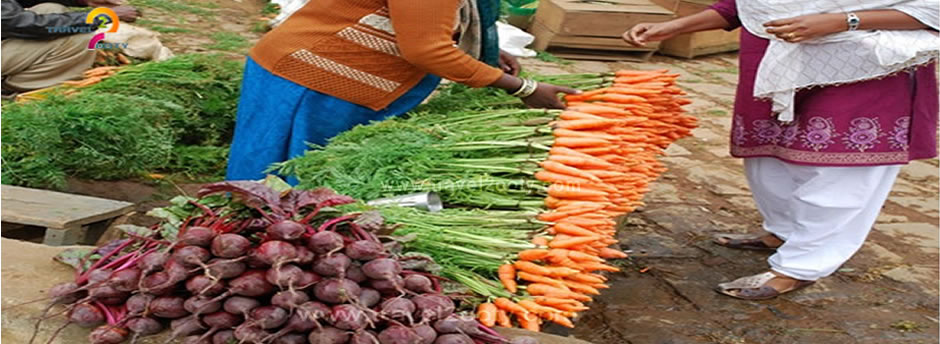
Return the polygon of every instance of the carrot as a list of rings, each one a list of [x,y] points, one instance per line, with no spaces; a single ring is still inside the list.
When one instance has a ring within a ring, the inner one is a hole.
[[[616,272],[620,271],[620,269],[612,266],[601,263],[593,262],[581,262],[577,264],[587,271],[603,271]]]
[[[499,267],[497,271],[498,277],[500,281],[507,291],[514,294],[517,290],[517,284],[515,280],[516,276],[516,272],[514,267],[510,264],[504,264]]]
[[[576,225],[585,228],[604,228],[612,226],[616,223],[612,221],[607,221],[596,219],[591,218],[583,216],[571,216],[557,221],[555,223],[566,223]]]
[[[563,283],[567,288],[573,291],[585,294],[600,295],[600,291],[595,288],[588,285],[577,282],[564,280]]]
[[[584,273],[580,273],[564,277],[568,280],[584,283],[592,284],[599,283],[603,283],[604,280],[596,276],[590,274]]]
[[[566,155],[550,155],[548,160],[554,161],[570,166],[589,168],[609,168],[614,166],[614,165],[602,159],[595,158],[587,159],[581,157]]]
[[[496,323],[501,327],[511,328],[512,324],[506,311],[502,309],[497,309],[496,316]]]
[[[588,119],[566,120],[558,121],[553,124],[553,128],[569,129],[574,130],[601,129],[623,124],[623,122],[619,120],[602,118],[600,119]]]
[[[568,304],[578,306],[583,306],[583,304],[579,301],[566,298],[558,298],[543,296],[534,296],[533,299],[537,303],[550,306],[555,307],[562,304]]]
[[[495,298],[492,303],[497,307],[506,311],[520,316],[529,313],[526,309],[506,298]]]
[[[596,181],[591,181],[587,179],[572,176],[565,174],[558,173],[542,170],[535,173],[535,178],[548,183],[552,183],[570,185],[574,186],[591,183]]]
[[[570,328],[574,328],[574,324],[568,318],[556,313],[552,313],[549,317],[548,321],[549,320],[557,324]]]
[[[590,308],[582,305],[566,304],[559,304],[557,305],[553,305],[551,306],[559,310],[567,312],[577,312],[584,311],[589,309]]]
[[[518,256],[519,260],[526,261],[533,261],[540,260],[544,258],[549,254],[549,250],[543,249],[529,249],[518,252]]]
[[[567,290],[568,288],[565,283],[559,280],[549,277],[526,272],[524,271],[518,271],[517,274],[518,277],[523,280],[535,283],[541,283],[551,285],[558,288]]]
[[[598,262],[603,262],[603,259],[594,255],[587,254],[583,252],[573,250],[569,250],[567,253],[569,258],[577,262],[591,261]]]
[[[527,286],[527,291],[530,295],[554,297],[559,298],[571,298],[580,301],[589,302],[593,299],[586,295],[558,288],[546,284],[534,283]]]
[[[604,139],[598,138],[590,138],[568,137],[557,137],[554,141],[554,145],[572,148],[594,147],[607,146],[613,144],[609,141]]]
[[[547,267],[550,271],[549,276],[559,278],[563,278],[581,273],[579,270],[562,266],[550,266],[552,267]]]
[[[537,219],[543,221],[553,221],[570,216],[580,215],[586,213],[598,211],[604,208],[606,206],[598,204],[596,207],[585,207],[577,209],[577,210],[559,211],[562,208],[555,209],[555,211],[543,213],[537,215]],[[543,245],[533,242],[534,244],[542,246],[547,246],[548,242],[546,240],[545,245]],[[582,201],[577,203],[583,203]]]
[[[656,70],[620,70],[614,73],[616,77],[633,76],[638,76],[654,74],[663,74],[668,72],[668,69],[660,69]]]
[[[538,163],[541,167],[548,171],[572,176],[586,179],[591,180],[597,182],[602,182],[599,178],[591,174],[576,168],[570,167],[560,163],[552,161],[545,161]]]
[[[549,240],[548,242],[548,238],[544,237],[534,237],[531,241],[532,244],[539,246],[548,246]]]
[[[517,319],[521,328],[535,332],[540,332],[540,327],[537,316],[533,314],[526,313],[525,315],[517,315]]]
[[[629,104],[638,103],[643,103],[647,101],[647,99],[636,95],[632,95],[615,93],[608,93],[606,94],[594,96],[589,99],[594,100],[601,100],[609,102]]]
[[[494,304],[490,303],[482,303],[478,306],[477,313],[477,317],[480,323],[488,327],[493,327],[496,322],[497,312],[497,308]]]
[[[578,236],[596,236],[597,233],[594,232],[573,224],[561,222],[560,223],[556,223],[553,227],[557,233],[561,233],[569,235]]]
[[[582,236],[580,237],[575,237],[567,239],[560,239],[556,238],[549,242],[549,247],[554,248],[566,248],[582,244],[593,242],[598,240],[598,237],[594,236],[592,237]]]
[[[523,299],[516,302],[521,306],[530,312],[541,316],[542,315],[548,313],[548,314],[560,312],[560,311],[553,308],[541,305],[537,303],[530,299]]]
[[[603,247],[605,248],[600,248],[600,257],[607,259],[618,259],[625,258],[629,255],[619,250],[607,247]]]
[[[558,184],[551,184],[548,189],[548,194],[553,197],[561,199],[574,199],[597,200],[606,200],[608,194],[607,192],[591,190],[585,188],[571,187]]]
[[[517,270],[539,275],[549,275],[551,271],[544,267],[534,263],[526,261],[516,261],[513,265]]]
[[[594,104],[580,104],[566,108],[569,110],[582,112],[590,114],[602,115],[603,114],[612,114],[620,116],[627,116],[632,115],[632,113],[621,108],[602,105]]]
[[[581,120],[586,119],[601,120],[606,119],[600,116],[574,111],[567,110],[569,111],[563,111],[559,114],[559,118],[563,120]]]

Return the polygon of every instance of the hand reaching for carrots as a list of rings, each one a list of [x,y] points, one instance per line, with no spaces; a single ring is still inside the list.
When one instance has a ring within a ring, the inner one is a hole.
[[[641,23],[634,26],[623,34],[622,37],[627,43],[638,47],[645,46],[647,43],[660,41],[668,39],[680,33],[680,27],[671,22],[664,22],[660,23]]]
[[[562,109],[566,106],[563,103],[558,97],[558,93],[571,94],[577,94],[581,92],[571,88],[544,83],[538,83],[538,86],[533,94],[528,97],[522,98],[522,100],[528,107],[533,108]]]

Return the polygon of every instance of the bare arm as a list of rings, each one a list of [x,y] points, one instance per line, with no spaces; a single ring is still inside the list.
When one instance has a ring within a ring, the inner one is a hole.
[[[792,43],[804,41],[849,30],[845,13],[827,13],[802,16],[772,21],[764,24],[768,33],[774,34],[779,38]],[[871,10],[855,12],[860,20],[858,30],[910,30],[929,29],[927,25],[901,11],[888,9],[886,10]]]
[[[650,42],[660,41],[685,33],[702,31],[725,28],[731,25],[724,17],[714,10],[709,9],[692,15],[671,20],[666,22],[658,23],[642,23],[636,25],[623,34],[623,39],[628,43],[635,46],[642,46]]]

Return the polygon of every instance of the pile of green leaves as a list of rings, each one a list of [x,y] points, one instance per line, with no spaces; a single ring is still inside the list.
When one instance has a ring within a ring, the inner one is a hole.
[[[179,172],[194,176],[219,176],[224,169],[227,147],[232,135],[242,69],[242,64],[213,55],[180,55],[162,62],[150,62],[125,68],[113,76],[72,96],[54,95],[44,100],[4,105],[2,120],[2,183],[52,189],[64,189],[67,176],[103,180],[130,178],[153,172]]]

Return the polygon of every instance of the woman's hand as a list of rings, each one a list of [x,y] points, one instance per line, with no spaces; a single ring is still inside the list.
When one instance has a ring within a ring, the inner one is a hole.
[[[665,40],[674,37],[680,33],[680,26],[673,21],[658,23],[641,23],[634,26],[623,34],[622,37],[628,44],[639,47],[645,46],[647,43]]]
[[[544,83],[540,82],[534,93],[528,97],[522,98],[522,101],[531,108],[564,109],[564,105],[558,96],[559,93],[572,94],[580,93],[580,91],[571,88]]]
[[[516,57],[504,51],[500,50],[499,59],[499,65],[500,69],[509,74],[513,76],[518,76],[519,72],[521,71],[521,67]]]
[[[764,24],[767,33],[773,34],[782,40],[792,43],[797,43],[848,30],[848,26],[845,14],[833,13],[827,14],[819,14],[807,15],[771,21]]]

